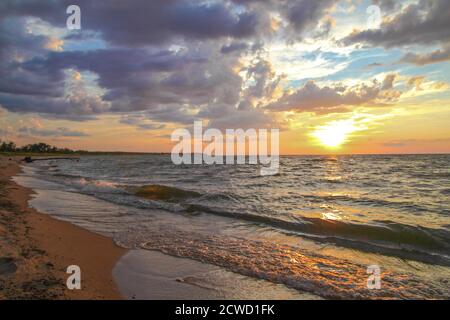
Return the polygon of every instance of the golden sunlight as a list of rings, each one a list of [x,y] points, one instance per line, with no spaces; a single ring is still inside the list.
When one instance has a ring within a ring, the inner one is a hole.
[[[359,129],[354,125],[354,121],[351,119],[348,120],[338,120],[330,122],[323,126],[318,127],[312,134],[312,136],[319,140],[322,145],[332,148],[336,148],[340,146],[347,141],[349,134]]]

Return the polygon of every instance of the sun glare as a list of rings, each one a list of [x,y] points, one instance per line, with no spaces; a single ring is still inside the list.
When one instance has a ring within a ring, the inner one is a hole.
[[[318,127],[312,134],[312,136],[319,140],[321,144],[327,147],[334,148],[340,147],[340,146],[347,141],[349,134],[357,130],[354,124],[354,120],[336,120],[338,121],[333,121],[323,126]]]

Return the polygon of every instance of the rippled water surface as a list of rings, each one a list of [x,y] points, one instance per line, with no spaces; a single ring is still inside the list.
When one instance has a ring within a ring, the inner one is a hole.
[[[260,176],[256,165],[172,165],[169,155],[144,155],[139,156],[86,156],[77,161],[48,161],[36,162],[26,168],[18,182],[37,189],[37,195],[32,204],[44,211],[92,230],[109,235],[122,246],[163,251],[172,255],[190,258],[221,266],[235,272],[284,284],[293,288],[332,298],[430,298],[449,297],[450,235],[450,155],[354,156],[294,156],[281,158],[279,175]],[[366,266],[380,264],[384,277],[384,285],[381,290],[367,290]]]

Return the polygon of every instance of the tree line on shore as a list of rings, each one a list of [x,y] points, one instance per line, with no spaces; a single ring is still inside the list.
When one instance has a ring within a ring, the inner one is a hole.
[[[66,148],[60,148],[44,143],[40,142],[40,143],[29,144],[21,147],[17,146],[14,142],[8,141],[0,141],[0,152],[10,152],[12,153],[16,152],[35,153],[61,153],[65,154],[78,153],[84,153],[87,151],[76,151]]]

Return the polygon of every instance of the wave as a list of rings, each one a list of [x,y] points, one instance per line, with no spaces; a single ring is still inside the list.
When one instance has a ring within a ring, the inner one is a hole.
[[[320,180],[320,182],[328,183],[343,184],[344,182],[342,177],[340,176],[336,176],[334,177],[327,177]]]
[[[371,224],[361,224],[344,221],[292,216],[286,216],[282,218],[229,209],[225,210],[214,208],[205,203],[224,203],[235,200],[232,196],[225,193],[202,193],[164,185],[155,184],[138,186],[124,185],[104,180],[99,180],[59,174],[52,177],[80,192],[96,196],[100,198],[117,204],[131,206],[143,209],[161,209],[176,213],[186,213],[191,215],[210,214],[245,221],[265,227],[269,226],[285,232],[295,232],[301,236],[319,242],[326,242],[363,251],[377,253],[429,263],[450,266],[450,231],[443,229],[435,229],[418,226],[412,226],[390,221],[375,221]],[[321,202],[333,200],[350,201],[360,201],[388,205],[394,205],[391,201],[360,198],[356,198],[346,195],[304,195],[303,198]],[[393,203],[402,206],[414,207],[410,204]]]
[[[52,173],[52,175],[50,176],[57,177],[58,177],[70,179],[76,179],[83,178],[82,176],[78,175],[74,175],[63,173],[57,172],[59,173]]]
[[[119,183],[117,183],[109,180],[93,179],[87,177],[83,177],[78,175],[74,175],[62,173],[53,173],[50,175],[44,173],[46,172],[38,172],[38,178],[43,180],[61,184],[64,186],[82,193],[93,195],[97,193],[111,193],[115,194],[124,192]]]
[[[87,193],[121,193],[122,191],[117,183],[105,180],[93,180],[86,178],[80,177],[82,178],[71,179],[70,183],[69,185],[78,189],[82,192]]]
[[[413,210],[417,212],[428,212],[433,210],[424,206],[419,205],[404,201],[391,201],[383,199],[372,198],[366,197],[360,196],[362,197],[353,196],[346,194],[303,194],[301,197],[310,201],[318,203],[328,202],[332,201],[336,201],[351,202],[351,203],[378,207],[391,207],[402,210]]]
[[[317,158],[303,159],[303,161],[308,162],[338,162],[339,160],[337,158],[333,157],[319,157],[321,158]]]
[[[367,267],[347,260],[320,255],[310,251],[287,245],[283,245],[265,241],[259,241],[219,235],[206,235],[194,232],[186,232],[174,227],[166,228],[159,226],[150,230],[144,229],[117,235],[116,240],[117,244],[128,248],[132,247],[158,251],[175,256],[188,258],[223,267],[237,273],[282,284],[295,289],[312,293],[325,298],[336,299],[435,299],[449,296],[448,288],[437,284],[421,282],[411,274],[397,273],[382,269],[382,285],[380,290],[367,290]]]
[[[364,251],[411,259],[422,262],[450,266],[450,257],[446,256],[450,253],[450,233],[446,230],[412,226],[397,223],[390,221],[380,221],[375,225],[361,224],[316,218],[301,217],[294,222],[260,215],[219,210],[196,204],[191,204],[185,210],[190,213],[207,213],[247,221],[288,231],[299,232],[301,236],[321,242],[327,242]]]
[[[441,179],[450,178],[450,172],[446,171],[444,172],[436,172],[426,173],[420,172],[412,173],[411,176],[415,178],[430,179]]]
[[[205,215],[218,216],[234,219],[240,226],[252,226],[251,231],[274,229],[282,233],[294,235],[299,239],[307,238],[319,243],[334,244],[340,247],[353,248],[359,251],[370,252],[438,265],[450,266],[450,231],[447,224],[438,229],[403,224],[396,221],[379,220],[361,224],[350,221],[304,217],[275,212],[277,208],[284,209],[277,202],[274,210],[263,211],[272,208],[268,202],[261,210],[259,199],[245,198],[233,188],[226,190],[218,189],[215,183],[211,189],[215,192],[198,192],[168,185],[179,182],[178,176],[169,177],[162,175],[141,179],[120,175],[110,178],[116,181],[101,180],[108,175],[96,167],[85,173],[102,178],[96,179],[45,171],[41,173],[48,179],[64,184],[67,191],[85,193],[113,203],[144,210],[119,209],[126,217],[111,221],[121,226],[114,230],[114,238],[119,245],[159,251],[176,256],[194,259],[223,267],[238,273],[284,284],[295,289],[306,291],[328,298],[435,298],[450,297],[448,285],[438,281],[430,283],[410,274],[400,274],[383,269],[382,290],[367,290],[367,280],[366,267],[347,260],[328,257],[292,246],[278,244],[267,239],[260,241],[235,237],[218,233],[204,227],[215,221],[226,223],[232,220],[206,218]],[[297,186],[293,183],[283,187],[289,197],[294,196],[294,200],[313,206],[315,202],[321,205],[328,202],[342,201],[373,206],[390,207],[412,210],[422,210],[427,207],[426,203],[420,203],[425,207],[414,207],[414,203],[389,201],[398,199],[372,199],[382,195],[365,194],[361,197],[353,195],[309,195],[296,197],[296,192],[288,193]],[[251,188],[244,182],[245,194],[253,192],[253,186],[266,186],[261,181],[266,178],[268,187],[272,181],[265,177],[255,181]],[[195,174],[199,184],[185,184],[201,188],[211,181]],[[107,218],[93,214],[88,219],[94,219],[101,229]],[[186,225],[175,221],[186,221],[193,223],[194,228],[185,229]],[[330,183],[346,183],[345,179],[336,179]],[[291,203],[280,194],[279,201],[285,201],[287,206]],[[189,216],[181,218],[173,216],[168,212]],[[254,176],[242,176],[246,183]],[[180,176],[190,178],[189,174],[182,172]],[[313,182],[324,183],[319,178]],[[142,168],[136,168],[137,172],[142,173]],[[272,214],[261,215],[264,211]],[[255,188],[256,197],[259,189]]]
[[[156,200],[171,201],[181,199],[200,197],[202,195],[199,193],[194,191],[190,191],[174,187],[167,186],[161,185],[143,185],[145,186],[133,187],[126,187],[126,190],[137,196],[152,200]]]

